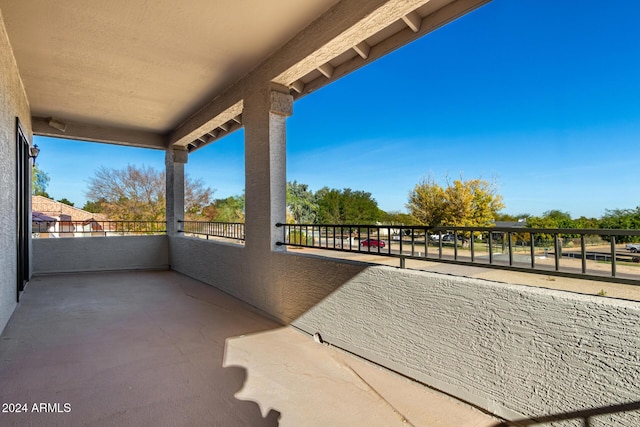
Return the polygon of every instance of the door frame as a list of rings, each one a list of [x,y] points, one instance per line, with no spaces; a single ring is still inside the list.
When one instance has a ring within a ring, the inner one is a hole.
[[[31,168],[29,152],[30,144],[25,132],[20,122],[19,118],[16,118],[16,244],[17,266],[17,275],[16,302],[19,302],[21,293],[23,292],[29,280],[30,268],[30,221],[31,211],[30,207],[31,191]]]

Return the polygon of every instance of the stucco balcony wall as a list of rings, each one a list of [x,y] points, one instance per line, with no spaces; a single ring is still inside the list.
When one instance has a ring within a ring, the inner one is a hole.
[[[0,329],[1,332],[16,307],[17,257],[17,235],[15,226],[17,206],[16,183],[16,118],[18,118],[31,143],[31,120],[28,100],[23,86],[5,27],[1,11],[0,13],[0,215],[4,220],[0,222]]]
[[[33,239],[33,273],[38,274],[101,271],[169,269],[168,239],[166,235],[94,237]]]
[[[237,244],[214,242],[196,238],[170,236],[171,269],[207,283],[244,301],[268,313],[283,323],[292,323],[302,314],[353,277],[367,268],[368,264],[349,262],[341,262],[315,257],[300,257],[287,254],[272,253],[267,257],[252,257],[246,247]],[[253,282],[254,277],[258,277],[259,285]]]
[[[179,237],[170,239],[172,269],[213,285],[311,334],[318,333],[328,342],[474,404],[507,419],[522,419],[638,401],[637,383],[640,378],[640,304],[630,301],[446,275],[316,257],[295,252],[272,253],[269,259],[256,261],[246,257],[246,247]],[[640,411],[604,415],[597,419],[606,425],[640,425]],[[262,278],[259,284],[253,283],[258,270]]]
[[[177,271],[215,287],[223,291],[246,301],[257,307],[261,306],[256,299],[251,297],[250,292],[244,288],[245,280],[245,251],[242,245],[227,243],[214,243],[203,239],[181,236],[177,237],[169,236],[171,259],[171,269]]]

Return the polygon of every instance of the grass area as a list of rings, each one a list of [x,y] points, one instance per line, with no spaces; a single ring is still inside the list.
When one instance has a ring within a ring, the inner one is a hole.
[[[626,266],[635,268],[639,268],[640,267],[640,263],[629,262],[625,261],[617,261],[615,266]],[[607,265],[611,265],[611,261],[598,260],[597,263],[600,264]]]
[[[474,242],[474,254],[478,254],[489,253],[489,247],[488,243],[482,242]],[[520,246],[512,245],[513,254],[514,253],[530,254],[530,246]],[[493,247],[493,253],[508,253],[508,245],[494,244]],[[552,252],[552,248],[542,247],[535,247],[535,255],[543,255],[548,252]],[[471,252],[471,247],[469,243],[463,246],[461,242],[457,244],[458,252]],[[453,242],[443,242],[442,249],[453,250],[454,246]],[[439,246],[438,242],[429,242],[428,246],[429,250],[438,250]],[[425,242],[415,242],[414,245],[417,251],[419,249],[424,250],[425,246]],[[411,243],[403,241],[402,248],[406,250],[411,247]],[[395,240],[392,244],[392,249],[399,249],[400,244]]]

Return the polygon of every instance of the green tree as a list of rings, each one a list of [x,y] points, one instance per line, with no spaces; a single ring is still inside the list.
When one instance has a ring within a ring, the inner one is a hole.
[[[508,222],[517,222],[521,220],[522,219],[526,219],[532,216],[528,213],[524,213],[515,215],[504,213],[498,213],[495,218],[495,221]]]
[[[534,228],[559,228],[556,220],[552,218],[547,217],[543,216],[532,216],[528,218],[526,223],[527,227]]]
[[[445,188],[441,186],[432,178],[427,178],[415,186],[414,190],[410,192],[407,207],[412,215],[422,224],[432,226],[491,226],[500,210],[504,208],[501,197],[497,192],[494,184],[484,180],[476,179],[466,181],[455,180]]]
[[[544,211],[541,217],[533,216],[527,218],[527,227],[538,228],[559,228],[563,229],[586,228],[594,228],[591,226],[596,224],[595,221],[582,217],[578,220],[574,220],[568,212],[555,209],[554,210]],[[548,234],[539,234],[535,236],[542,243],[551,244],[554,235]],[[571,239],[580,237],[580,234],[570,233],[566,233],[559,235],[566,244]]]
[[[578,218],[573,220],[575,227],[575,228],[588,229],[597,229],[600,227],[598,219],[581,216],[581,217]]]
[[[286,192],[286,201],[288,210],[293,219],[294,223],[300,224],[305,223],[309,224],[315,222],[318,212],[318,205],[316,201],[316,196],[308,188],[307,184],[298,183],[294,180],[293,182],[288,182]]]
[[[84,210],[93,213],[103,213],[104,211],[104,207],[107,201],[104,199],[100,199],[96,201],[86,201],[84,206],[81,208]]]
[[[58,202],[74,207],[74,203],[65,198],[61,198],[63,199],[59,199]]]
[[[605,214],[599,221],[600,228],[607,229],[640,229],[640,205],[634,209],[619,209],[605,210]],[[617,236],[616,241],[620,243],[634,243],[640,241],[640,237],[636,236]],[[610,238],[605,237],[605,240],[610,240]]]
[[[393,212],[385,212],[381,220],[384,224],[393,225],[405,225],[409,226],[414,225],[419,225],[417,219],[413,216],[407,213],[404,213],[395,211]]]
[[[318,206],[318,222],[324,224],[371,224],[380,221],[383,217],[385,213],[377,207],[377,202],[372,198],[371,193],[360,191],[355,191],[348,188],[341,190],[324,187],[315,194]]]
[[[344,223],[359,224],[369,224],[381,221],[385,214],[378,206],[376,201],[369,192],[361,191],[354,191],[348,188],[345,188],[342,193],[344,217]]]
[[[89,187],[86,193],[89,203],[99,203],[101,211],[113,220],[164,220],[166,208],[165,203],[165,171],[158,171],[151,167],[129,165],[121,169],[100,167],[89,181]],[[212,191],[209,187],[205,187],[201,180],[192,180],[186,176],[185,181],[185,212],[190,215],[195,212],[201,212],[204,206],[209,204]]]
[[[204,216],[208,221],[225,222],[244,222],[245,218],[245,199],[244,194],[239,196],[232,196],[222,199],[216,199],[204,209]]]
[[[605,213],[601,218],[599,223],[601,228],[610,229],[640,229],[640,206],[633,209],[610,209],[605,210]]]
[[[50,181],[48,174],[41,170],[34,164],[32,168],[32,191],[33,195],[38,195],[46,197],[50,197],[46,190],[47,186]]]
[[[532,216],[527,219],[527,226],[537,228],[560,228],[564,229],[581,228],[592,228],[584,225],[594,224],[593,220],[590,220],[583,217],[579,220],[574,220],[568,212],[557,210],[550,210],[544,212],[541,217]],[[578,235],[565,234],[564,237],[578,237]]]
[[[317,214],[318,223],[323,224],[338,224],[343,223],[342,204],[341,194],[340,190],[324,187],[319,190],[315,194],[318,205],[318,216]]]
[[[542,216],[551,223],[554,224],[554,228],[575,228],[573,220],[570,213],[564,211],[558,210],[550,210],[544,212]]]

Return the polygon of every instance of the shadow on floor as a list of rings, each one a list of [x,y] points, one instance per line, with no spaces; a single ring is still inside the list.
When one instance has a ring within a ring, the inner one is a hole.
[[[274,409],[269,410],[264,418],[262,418],[260,407],[257,402],[244,399],[238,399],[234,404],[234,411],[238,411],[246,414],[250,414],[250,419],[251,423],[246,425],[265,427],[274,427],[279,425],[279,421],[281,416],[280,412]],[[242,389],[248,377],[246,369],[238,366],[224,366],[224,376],[228,377],[230,381],[228,389],[238,392]],[[261,419],[257,418],[256,413],[260,414]]]

